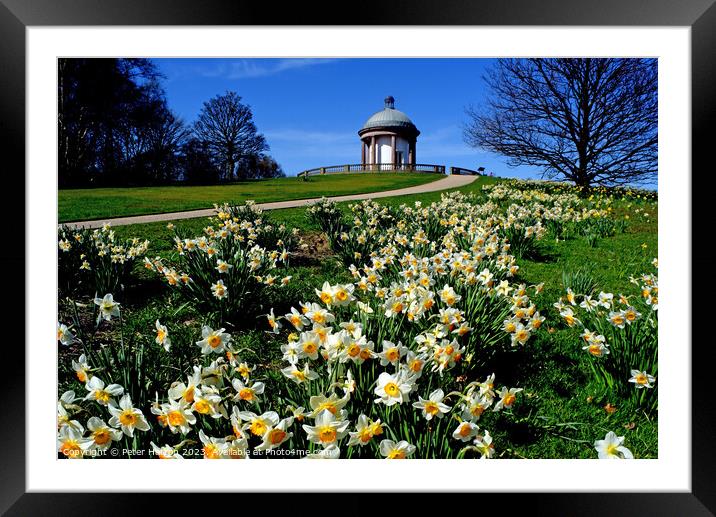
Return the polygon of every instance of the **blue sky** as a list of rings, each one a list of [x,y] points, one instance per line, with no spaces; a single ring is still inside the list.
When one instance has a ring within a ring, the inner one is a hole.
[[[421,132],[417,142],[417,162],[472,168],[481,166],[501,177],[537,178],[540,170],[526,167],[509,168],[502,157],[469,147],[463,142],[462,129],[467,120],[464,110],[470,104],[478,106],[486,94],[481,77],[492,59],[367,58],[363,59],[194,59],[154,59],[166,79],[163,83],[170,107],[188,123],[193,122],[205,101],[228,90],[236,91],[252,109],[258,130],[264,134],[271,149],[269,153],[278,161],[289,176],[314,167],[360,162],[360,142],[357,132],[370,116],[384,107],[383,99],[390,94],[396,98],[395,107],[408,115]]]

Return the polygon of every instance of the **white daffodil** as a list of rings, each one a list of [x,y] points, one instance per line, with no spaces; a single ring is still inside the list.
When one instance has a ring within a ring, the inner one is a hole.
[[[213,296],[220,300],[225,299],[228,295],[228,287],[224,284],[223,280],[218,280],[216,283],[211,285],[211,289]]]
[[[281,346],[280,349],[282,353],[282,360],[287,362],[290,364],[295,365],[301,358],[305,356],[301,348],[301,344],[297,341],[293,341]],[[318,346],[315,341],[313,345],[315,348],[317,354]]]
[[[277,334],[282,327],[281,323],[277,319],[272,308],[269,314],[266,315],[268,324],[270,328],[271,333]]]
[[[105,387],[105,383],[95,375],[86,383],[85,387],[89,393],[84,400],[94,400],[100,404],[106,406],[113,402],[113,397],[122,395],[124,391],[123,387],[117,384],[111,384]]]
[[[359,339],[362,335],[363,331],[362,324],[355,322],[351,319],[350,321],[346,322],[341,322],[339,326],[351,335],[355,339]]]
[[[109,427],[104,421],[97,417],[91,417],[86,424],[89,431],[89,438],[91,442],[89,449],[92,450],[106,450],[111,446],[113,441],[119,441],[122,436],[122,431]]]
[[[293,423],[293,418],[289,417],[280,421],[276,426],[267,430],[263,437],[262,443],[256,447],[256,450],[270,450],[278,447],[293,436],[293,433],[286,431]]]
[[[391,318],[406,311],[408,306],[403,296],[399,297],[391,297],[386,300],[383,305],[385,310],[384,317]]]
[[[401,374],[392,375],[386,372],[382,372],[379,376],[374,393],[380,397],[374,400],[377,403],[382,403],[388,406],[408,401],[409,393],[412,391],[413,385],[405,375]]]
[[[478,434],[475,438],[474,445],[481,454],[481,459],[489,459],[493,457],[494,453],[494,446],[492,442],[492,438],[488,431],[485,431],[485,434],[483,435]]]
[[[228,455],[228,445],[225,438],[208,437],[201,429],[199,432],[199,438],[203,445],[203,455],[204,459],[220,459]]]
[[[613,311],[609,313],[608,318],[611,324],[618,328],[623,329],[625,326],[627,320],[624,312],[620,311],[617,312]]]
[[[388,439],[384,439],[380,443],[379,449],[382,456],[383,456],[387,459],[405,459],[416,451],[416,447],[403,440],[396,442]]]
[[[573,327],[577,324],[581,323],[579,319],[577,319],[572,309],[568,307],[561,311],[560,310],[560,314],[565,322],[569,327]]]
[[[452,434],[452,437],[463,442],[467,442],[473,439],[478,434],[479,428],[476,424],[470,421],[462,421],[458,426]]]
[[[99,312],[97,318],[97,324],[103,319],[107,321],[111,320],[113,316],[120,316],[119,303],[114,301],[112,294],[107,294],[102,298],[95,297],[94,302],[99,308]]]
[[[361,301],[358,301],[358,306],[361,311],[362,312],[366,314],[373,314],[374,312],[373,308],[369,305]]]
[[[348,446],[357,445],[361,447],[369,443],[374,436],[375,424],[366,415],[362,414],[358,417],[356,425],[356,432],[349,432],[349,439]]]
[[[76,398],[74,391],[68,389],[60,398],[57,404],[57,424],[58,430],[66,426],[74,428],[79,434],[84,434],[84,428],[79,421],[70,419],[70,415],[67,410],[68,408],[79,409],[79,407],[74,405]]]
[[[221,404],[222,398],[218,389],[213,386],[202,386],[200,390],[196,391],[193,404],[192,403],[191,409],[197,413],[200,414],[209,416],[215,419],[228,417],[225,407]]]
[[[161,414],[160,421],[166,424],[172,433],[177,433],[188,434],[191,430],[190,426],[196,424],[196,419],[188,402],[181,398],[176,400],[172,400],[168,403],[162,404],[161,409],[158,413]],[[152,413],[156,413],[153,408]]]
[[[335,321],[335,316],[319,305],[314,303],[308,305],[308,309],[305,313],[306,318],[315,324],[321,325],[325,325],[334,321]]]
[[[220,387],[223,382],[223,377],[224,373],[227,368],[227,364],[225,362],[223,357],[219,357],[206,366],[201,369],[201,381],[204,385]]]
[[[197,346],[201,347],[202,354],[221,353],[226,349],[226,345],[231,341],[231,336],[227,333],[224,332],[225,328],[221,328],[215,331],[209,326],[203,326],[202,331],[202,340],[195,342]]]
[[[217,259],[217,265],[215,269],[220,273],[228,273],[229,271],[233,266],[227,262],[224,261],[220,259]]]
[[[493,411],[498,411],[502,409],[510,408],[515,403],[516,399],[516,394],[524,390],[521,388],[509,388],[503,387],[498,395],[498,400],[493,409]]]
[[[411,350],[408,350],[405,359],[405,365],[408,371],[409,371],[414,375],[416,380],[422,376],[423,370],[427,361],[427,357],[422,354],[417,354]]]
[[[107,407],[112,417],[108,423],[113,427],[121,427],[122,432],[129,437],[133,437],[135,429],[142,431],[148,431],[150,427],[145,418],[141,410],[133,407],[130,395],[126,394],[121,398],[118,406],[112,403]]]
[[[155,342],[162,347],[168,352],[171,345],[171,341],[168,335],[168,331],[166,326],[160,324],[159,320],[155,320],[156,335]]]
[[[484,396],[479,393],[472,393],[466,398],[464,403],[461,405],[462,413],[462,417],[464,420],[475,421],[479,420],[485,410],[489,408],[492,403],[492,398]]]
[[[282,369],[281,371],[285,377],[299,384],[309,381],[314,380],[319,378],[318,374],[310,370],[308,362],[302,367],[304,368],[300,368],[295,364],[291,364],[287,367]]]
[[[300,351],[300,357],[306,357],[312,360],[316,360],[318,358],[320,337],[316,332],[312,331],[310,332],[302,332],[297,343]]]
[[[246,411],[241,411],[236,414],[242,421],[246,422],[243,427],[243,429],[248,431],[255,436],[260,437],[264,436],[268,429],[272,428],[278,424],[279,420],[279,415],[273,411],[266,412],[261,415],[256,415],[255,413]]]
[[[320,298],[322,303],[329,308],[334,301],[334,289],[330,286],[330,282],[325,281],[321,289],[322,290],[315,289],[316,294]]]
[[[513,347],[518,345],[524,345],[529,339],[531,335],[529,327],[526,327],[519,322],[516,326],[515,330],[511,337],[511,344]]]
[[[262,382],[255,382],[249,386],[250,385],[245,384],[239,379],[233,379],[232,384],[237,393],[236,394],[233,399],[234,401],[257,402],[259,401],[259,395],[263,394],[266,385]]]
[[[571,305],[575,306],[576,304],[576,299],[575,294],[571,288],[567,288],[566,292],[567,292],[566,296],[567,300]]]
[[[336,394],[332,393],[328,398],[323,395],[319,395],[310,397],[309,404],[312,410],[311,416],[315,418],[322,412],[326,410],[336,416],[342,408],[346,405],[349,400],[348,394],[341,398],[339,398]]]
[[[72,367],[76,374],[77,379],[82,383],[86,383],[89,377],[88,372],[90,368],[86,360],[86,356],[83,354],[76,360],[78,361],[72,360]]]
[[[631,369],[631,377],[628,381],[634,383],[637,389],[649,388],[653,388],[653,384],[656,378],[646,372],[634,369]]]
[[[583,308],[588,312],[592,312],[593,311],[598,307],[599,307],[599,303],[597,300],[593,300],[590,295],[585,295],[583,300],[579,305]]]
[[[611,308],[613,304],[613,294],[611,293],[600,292],[598,296],[598,300],[599,305],[607,309]]]
[[[632,307],[628,305],[627,309],[625,309],[623,313],[627,324],[630,325],[635,321],[642,315]]]
[[[241,362],[233,369],[247,382],[249,378],[252,371],[256,369],[255,364],[252,368],[247,362]]]
[[[623,445],[624,440],[624,436],[618,437],[614,432],[609,431],[603,440],[596,440],[594,444],[595,449],[598,453],[599,459],[633,459],[633,453]]]
[[[592,340],[588,344],[581,348],[586,351],[593,356],[597,357],[601,357],[610,353],[608,346],[603,340]]]
[[[319,444],[325,448],[331,445],[336,445],[339,440],[347,434],[347,428],[350,422],[346,420],[337,420],[335,415],[330,410],[323,410],[316,418],[315,426],[304,425],[301,427],[306,431],[309,441]]]
[[[442,402],[445,396],[443,390],[438,388],[431,393],[428,399],[424,399],[420,396],[418,402],[414,402],[413,405],[416,409],[420,409],[424,418],[429,421],[434,417],[442,418],[444,414],[448,413],[451,408]]]
[[[75,337],[65,324],[58,323],[57,330],[57,338],[59,342],[63,345],[68,346],[75,342]]]
[[[396,365],[407,352],[407,348],[400,343],[396,344],[386,340],[383,340],[383,348],[382,352],[376,354],[380,359],[380,363],[383,367],[389,364]]]
[[[68,390],[63,393],[60,398],[58,402],[60,405],[66,407],[72,405],[78,398],[73,390]]]
[[[226,439],[226,454],[229,459],[248,459],[249,455],[248,448],[248,440],[244,437],[239,437],[232,440]]]
[[[451,307],[456,303],[461,300],[461,296],[455,293],[454,289],[450,286],[446,284],[443,288],[438,294],[442,302]]]
[[[80,459],[92,444],[92,441],[82,436],[82,433],[71,427],[65,426],[60,429],[57,438],[57,450],[69,459]]]
[[[303,330],[304,326],[308,325],[309,323],[308,319],[302,314],[293,307],[291,307],[291,312],[286,314],[285,314],[284,318],[292,324],[296,330],[301,331]]]
[[[156,458],[161,459],[183,459],[183,457],[172,447],[168,445],[161,447],[157,446],[154,442],[150,442],[150,446],[152,447],[153,454]]]
[[[196,390],[201,383],[201,368],[197,366],[194,366],[192,375],[188,376],[186,383],[175,381],[168,390],[168,396],[170,400],[176,400],[180,399],[189,404],[193,403]]]
[[[357,388],[357,384],[354,378],[351,370],[348,370],[345,378],[341,379],[340,381],[335,384],[342,389],[346,397],[355,392],[356,388]]]
[[[354,299],[353,294],[354,288],[354,284],[348,284],[342,285],[340,284],[332,287],[332,293],[333,303],[337,306],[344,306],[350,304]]]

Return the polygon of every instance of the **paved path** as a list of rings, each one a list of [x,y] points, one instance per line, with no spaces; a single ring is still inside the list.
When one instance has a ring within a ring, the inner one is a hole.
[[[421,185],[405,188],[380,192],[338,196],[328,198],[338,202],[380,198],[424,193],[438,191],[465,186],[476,180],[478,176],[449,175],[445,178]],[[116,226],[178,220],[183,219],[214,216],[216,212],[213,208],[196,210],[125,217],[64,223],[66,226],[73,227],[98,228],[107,223]],[[258,206],[265,210],[284,209],[305,206],[321,199],[321,198],[304,199],[265,203],[257,203]]]

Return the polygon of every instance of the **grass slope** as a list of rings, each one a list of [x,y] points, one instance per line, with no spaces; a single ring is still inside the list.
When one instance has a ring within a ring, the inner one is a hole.
[[[597,283],[597,289],[618,293],[629,291],[628,277],[651,271],[650,260],[657,256],[658,216],[655,206],[639,201],[614,201],[614,218],[629,220],[626,232],[599,239],[593,248],[583,236],[561,241],[544,239],[540,244],[539,260],[519,259],[520,270],[518,279],[528,284],[544,283],[544,291],[535,300],[541,313],[547,317],[544,328],[525,349],[519,349],[503,362],[494,365],[494,372],[503,384],[524,387],[525,395],[515,409],[516,420],[491,430],[500,446],[500,456],[507,458],[597,458],[592,444],[611,430],[626,437],[626,442],[637,458],[655,458],[658,453],[658,423],[655,415],[650,416],[608,393],[600,392],[591,378],[588,356],[582,351],[579,336],[562,324],[552,304],[564,294],[563,272],[587,271]],[[284,293],[285,299],[271,301],[276,304],[293,303],[303,299],[325,280],[334,283],[348,279],[345,270],[328,257],[323,260],[294,268],[290,293]],[[173,251],[170,232],[164,222],[118,227],[115,232],[122,237],[136,236],[152,240],[149,255],[170,256]],[[272,211],[269,216],[276,221],[300,228],[305,234],[318,231],[305,220],[305,208]],[[427,204],[439,200],[441,192],[379,199],[380,203],[396,206],[417,201]],[[139,265],[133,279],[145,289],[156,290],[161,286],[155,275],[149,276]],[[208,222],[206,218],[176,221],[175,225],[199,236]],[[263,340],[260,347],[261,360],[270,361],[280,356],[277,343]],[[483,185],[500,180],[480,177],[475,183],[459,189],[480,196]],[[146,319],[150,324],[161,309],[138,302],[135,311],[148,313]],[[615,411],[607,412],[604,406],[609,403],[615,406]],[[243,338],[250,340],[256,337],[248,334]],[[649,216],[643,214],[648,208]]]
[[[443,175],[418,173],[360,173],[313,176],[307,182],[294,177],[265,180],[248,180],[224,185],[206,186],[178,186],[119,188],[77,189],[60,190],[58,194],[58,207],[59,223],[65,222],[180,211],[213,207],[214,203],[228,202],[241,204],[248,200],[259,202],[269,202],[325,196],[335,196],[392,190],[424,184],[443,178]]]

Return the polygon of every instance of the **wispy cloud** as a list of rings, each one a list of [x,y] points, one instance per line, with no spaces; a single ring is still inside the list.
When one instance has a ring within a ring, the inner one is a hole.
[[[323,58],[286,58],[284,59],[237,59],[229,62],[223,61],[211,66],[203,66],[194,68],[194,73],[204,77],[222,77],[231,80],[263,77],[275,75],[279,74],[284,71],[303,68],[335,62],[337,59]]]

